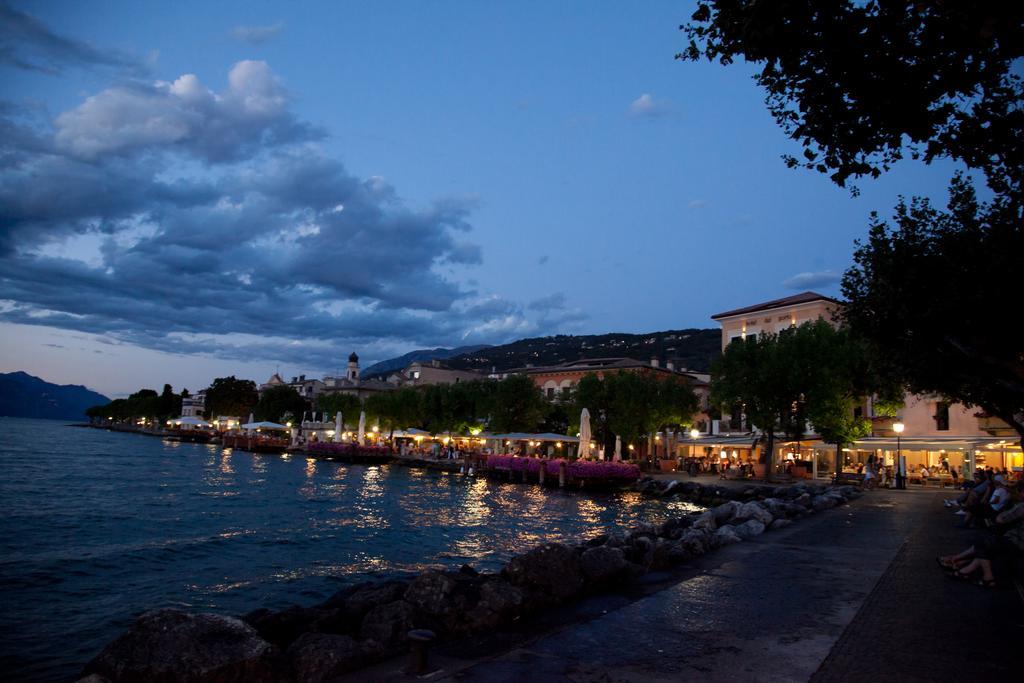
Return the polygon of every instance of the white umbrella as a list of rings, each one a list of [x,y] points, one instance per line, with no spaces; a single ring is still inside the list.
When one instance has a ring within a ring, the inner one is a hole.
[[[288,426],[277,423],[266,421],[259,422],[252,422],[242,425],[242,428],[251,430],[254,429],[276,429],[283,430],[287,429]]]
[[[333,440],[335,442],[340,442],[342,439],[343,424],[342,421],[342,413],[338,411],[335,417],[335,430]]]
[[[189,416],[185,416],[171,420],[172,423],[176,425],[185,425],[206,427],[211,426],[211,423],[200,418]]]
[[[591,439],[590,415],[588,410],[584,408],[581,413],[580,421],[579,448],[579,457],[584,458],[589,456],[590,443]]]
[[[365,411],[361,411],[358,425],[357,440],[360,445],[364,445],[365,435],[365,426],[366,420]]]
[[[249,416],[248,423],[249,424],[255,423],[254,422],[254,414],[251,412]],[[244,425],[243,424],[243,428],[249,428]]]
[[[621,461],[622,457],[621,448],[621,437],[617,435],[616,437],[615,448],[613,459],[615,461]]]

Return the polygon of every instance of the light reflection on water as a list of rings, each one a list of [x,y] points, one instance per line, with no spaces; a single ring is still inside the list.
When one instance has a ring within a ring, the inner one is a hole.
[[[239,615],[256,607],[317,602],[347,584],[371,577],[467,563],[481,569],[497,569],[513,554],[542,542],[572,540],[682,514],[696,508],[684,503],[644,499],[634,493],[583,495],[464,476],[390,467],[351,465],[302,457],[283,458],[197,444],[167,443],[148,437],[69,428],[53,422],[2,418],[0,422],[0,454],[5,474],[0,484],[0,671],[20,670],[27,680],[72,679],[80,666],[144,610],[171,605]]]

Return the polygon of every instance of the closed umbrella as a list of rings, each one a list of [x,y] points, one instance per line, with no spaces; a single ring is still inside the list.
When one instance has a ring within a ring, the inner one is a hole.
[[[249,424],[255,423],[254,422],[254,414],[251,412],[249,416],[248,423]]]
[[[621,444],[621,437],[617,435],[616,437],[615,448],[613,459],[615,461],[622,461]]]
[[[365,432],[366,420],[365,411],[361,411],[358,426],[357,440],[360,445],[364,445],[365,436]]]
[[[581,413],[580,424],[579,445],[579,449],[578,453],[580,458],[585,458],[589,456],[590,443],[591,439],[590,415],[588,410],[584,408]]]
[[[343,428],[342,419],[342,413],[338,411],[335,417],[335,428],[333,440],[335,443],[342,441],[342,432]]]

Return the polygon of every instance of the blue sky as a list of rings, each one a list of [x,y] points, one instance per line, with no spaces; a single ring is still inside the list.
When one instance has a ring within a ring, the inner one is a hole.
[[[837,294],[837,281],[873,209],[888,215],[900,194],[942,198],[953,166],[903,162],[880,180],[863,182],[857,199],[816,173],[786,169],[779,156],[796,151],[768,114],[749,67],[676,62],[691,4],[675,2],[625,3],[317,2],[287,3],[12,2],[3,6],[6,28],[0,33],[4,142],[0,163],[0,370],[24,369],[52,381],[81,383],[113,395],[168,381],[194,390],[230,372],[262,381],[271,372],[314,375],[335,370],[353,348],[368,362],[415,348],[504,341],[532,335],[711,327],[710,314],[807,289]]]

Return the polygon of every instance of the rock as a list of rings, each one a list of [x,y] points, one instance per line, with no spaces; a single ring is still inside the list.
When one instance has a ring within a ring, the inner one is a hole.
[[[452,596],[456,589],[456,583],[453,578],[440,571],[432,570],[419,574],[410,584],[404,595],[404,600],[429,616],[442,617],[446,615],[453,609]]]
[[[710,532],[692,528],[687,530],[683,533],[678,541],[681,549],[690,557],[697,557],[704,554],[708,549],[710,542]]]
[[[811,508],[817,511],[821,511],[835,507],[836,503],[835,499],[833,497],[824,495],[816,495],[811,500]]]
[[[616,532],[611,534],[610,534],[607,540],[606,545],[610,547],[623,547],[626,543],[626,535],[620,532]]]
[[[641,536],[631,539],[629,544],[623,549],[625,559],[629,562],[640,566],[645,572],[653,564],[655,543],[650,537],[645,536]]]
[[[461,574],[470,577],[478,577],[480,574],[476,569],[471,566],[467,564],[464,564],[460,567],[459,572]]]
[[[627,568],[627,562],[622,549],[605,546],[587,549],[580,558],[580,567],[583,574],[590,583],[597,585],[605,585],[614,581],[622,576]]]
[[[303,633],[320,630],[319,625],[321,621],[330,620],[332,628],[328,630],[342,631],[354,629],[358,622],[352,623],[345,619],[330,619],[336,617],[338,610],[329,610],[318,608],[292,606],[278,612],[263,610],[248,614],[243,620],[255,628],[261,637],[284,650]]]
[[[593,547],[605,545],[609,541],[609,536],[606,534],[602,534],[587,540],[584,544],[588,547]]]
[[[626,534],[627,542],[631,542],[633,538],[642,537],[653,537],[657,536],[657,528],[654,524],[645,522],[640,524],[634,529]]]
[[[763,500],[761,503],[767,511],[771,514],[773,518],[783,517],[787,516],[786,510],[790,504],[781,498],[771,497]]]
[[[772,514],[761,504],[757,502],[749,502],[741,505],[733,519],[734,523],[753,519],[758,521],[765,525],[770,524],[773,520]]]
[[[738,525],[733,526],[734,532],[743,539],[748,539],[763,533],[766,527],[761,521],[755,519],[751,519]]]
[[[664,490],[660,493],[663,497],[667,496],[673,493],[677,488],[680,482],[677,480],[670,480]]]
[[[577,595],[584,585],[579,565],[579,559],[566,545],[552,543],[539,546],[523,554],[513,557],[502,571],[503,576],[511,583],[540,598],[542,602],[554,601],[559,602]]]
[[[721,526],[727,523],[736,516],[737,512],[742,508],[742,504],[735,501],[730,501],[716,507],[711,510],[716,526]]]
[[[714,534],[714,544],[717,546],[723,546],[740,542],[742,539],[736,530],[736,527],[729,526],[725,526],[716,530]]]
[[[776,530],[784,528],[792,524],[792,520],[784,518],[775,519],[768,527],[772,530]]]
[[[715,531],[716,525],[714,515],[709,509],[696,516],[691,526],[694,529],[705,529],[709,531]]]
[[[318,683],[331,680],[358,667],[362,661],[362,652],[357,642],[349,636],[317,633],[306,633],[295,641],[288,649],[287,654],[296,679],[305,683]]]
[[[392,602],[374,607],[365,615],[360,628],[361,638],[373,640],[381,644],[384,648],[389,649],[396,647],[405,641],[407,632],[414,628],[415,610],[411,604],[402,600]]]
[[[260,637],[254,628],[238,619],[220,615],[187,613],[172,608],[147,612],[137,619],[127,632],[105,647],[85,668],[82,675],[96,674],[114,680],[132,680],[161,682],[182,681],[226,682],[237,681],[270,682],[282,678],[277,649]]]
[[[324,603],[322,607],[342,609],[345,615],[356,623],[361,623],[366,614],[375,607],[402,599],[408,587],[407,582],[397,581],[389,581],[382,583],[366,583],[338,592]]]
[[[812,499],[809,493],[803,493],[793,498],[793,504],[799,505],[803,507],[807,508],[811,507],[811,503]]]
[[[481,586],[479,601],[466,615],[466,631],[475,632],[492,629],[514,620],[520,615],[524,602],[524,595],[522,591],[501,578],[495,578],[487,581]]]
[[[701,490],[701,485],[696,482],[688,481],[680,484],[679,488],[682,494],[693,496],[693,495]]]

